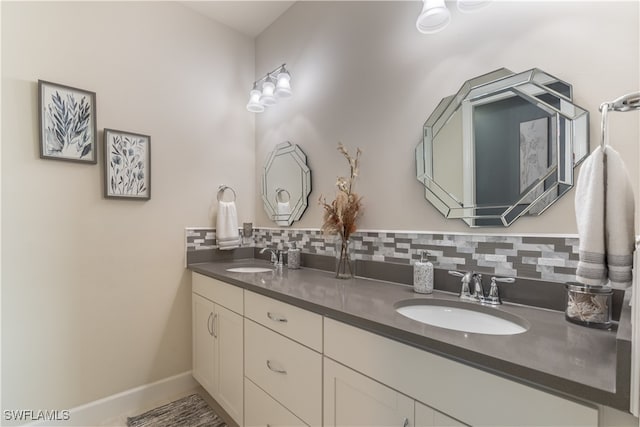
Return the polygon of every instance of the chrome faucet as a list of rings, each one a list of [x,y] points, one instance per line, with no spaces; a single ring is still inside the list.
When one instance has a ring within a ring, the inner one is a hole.
[[[259,253],[262,254],[267,251],[269,251],[271,255],[270,258],[270,262],[272,262],[275,267],[282,267],[283,265],[282,255],[282,251],[279,250],[275,251],[270,248],[266,247],[262,249],[261,249]]]
[[[459,298],[463,300],[479,302],[483,304],[496,305],[500,305],[502,303],[499,293],[497,282],[509,283],[513,283],[517,280],[515,278],[497,277],[491,277],[491,287],[487,296],[486,297],[482,283],[482,274],[474,272],[468,272],[448,271],[449,274],[457,277],[461,277],[462,284]],[[470,285],[472,286],[473,292],[471,294]]]

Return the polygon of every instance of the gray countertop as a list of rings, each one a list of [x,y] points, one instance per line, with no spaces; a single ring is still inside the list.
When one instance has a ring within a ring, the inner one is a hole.
[[[367,330],[389,338],[516,381],[558,394],[572,396],[627,411],[629,407],[629,381],[630,343],[613,331],[592,329],[567,322],[561,312],[508,304],[487,309],[507,312],[525,319],[530,327],[525,333],[503,336],[468,333],[440,328],[417,322],[397,313],[395,304],[401,301],[420,299],[458,300],[457,296],[448,293],[435,291],[432,295],[415,294],[410,286],[359,278],[344,280],[334,278],[332,273],[311,269],[289,270],[285,267],[281,275],[274,273],[231,273],[226,268],[242,266],[255,266],[270,267],[269,263],[258,259],[190,264],[191,270]]]

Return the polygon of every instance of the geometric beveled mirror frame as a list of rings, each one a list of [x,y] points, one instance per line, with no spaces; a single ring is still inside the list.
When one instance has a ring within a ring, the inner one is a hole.
[[[263,170],[261,192],[264,208],[270,219],[280,226],[288,226],[301,218],[308,205],[308,197],[311,191],[311,173],[307,163],[307,157],[299,146],[286,141],[277,145],[267,158]]]
[[[524,215],[539,215],[572,188],[574,183],[574,168],[589,154],[589,112],[572,103],[572,86],[539,69],[533,69],[517,74],[504,68],[466,81],[456,94],[442,99],[424,125],[423,139],[416,148],[416,178],[425,186],[425,198],[447,218],[463,219],[470,227],[491,226],[508,226]]]

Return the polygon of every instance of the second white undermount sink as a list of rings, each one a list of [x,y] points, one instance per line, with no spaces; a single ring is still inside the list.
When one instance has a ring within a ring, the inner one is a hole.
[[[260,273],[269,272],[273,271],[273,270],[269,268],[259,267],[236,267],[234,268],[230,268],[225,270],[229,272],[244,273]]]
[[[396,310],[399,314],[422,323],[447,329],[472,333],[495,335],[512,335],[527,332],[526,321],[515,316],[502,312],[494,314],[474,309],[461,307],[453,302],[436,300],[428,300],[423,303],[417,303],[411,300],[405,304],[400,303]]]

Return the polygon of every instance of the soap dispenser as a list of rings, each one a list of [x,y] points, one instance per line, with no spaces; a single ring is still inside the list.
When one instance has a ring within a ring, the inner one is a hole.
[[[288,253],[287,265],[289,269],[299,269],[300,267],[300,263],[301,251],[300,249],[296,247],[296,242],[293,242],[291,248],[289,248]]]
[[[425,259],[429,252],[425,251],[421,251],[421,260],[414,263],[413,274],[413,283],[415,292],[420,293],[429,294],[433,292],[433,264]]]

